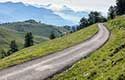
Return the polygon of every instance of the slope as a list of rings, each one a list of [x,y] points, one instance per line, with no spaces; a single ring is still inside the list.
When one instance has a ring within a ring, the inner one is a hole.
[[[93,25],[93,26],[85,28],[79,31],[72,34],[67,35],[60,38],[55,39],[50,41],[44,42],[40,44],[33,46],[29,48],[27,48],[15,53],[10,56],[0,60],[0,69],[1,69],[11,66],[18,64],[34,59],[50,54],[64,49],[66,48],[74,45],[84,41],[85,40],[89,38],[93,35],[98,31],[97,25]]]
[[[59,28],[58,30],[58,27],[50,25],[39,23],[41,22],[35,22],[37,21],[30,19],[32,20],[28,20],[23,22],[17,22],[9,23],[1,24],[0,27],[3,27],[14,30],[18,32],[31,32],[35,35],[37,35],[43,37],[49,38],[49,37],[52,32],[55,33],[56,36],[58,37],[64,34],[64,32],[68,32],[69,31],[63,28]]]
[[[2,49],[8,50],[10,42],[13,40],[16,40],[17,44],[18,44],[19,48],[22,48],[24,43],[24,39],[25,33],[18,32],[13,30],[2,27],[0,27],[0,49]],[[46,41],[47,40],[43,38],[38,36],[34,35],[34,39],[35,43],[39,43],[40,42]],[[0,51],[1,51],[2,50],[0,50]]]
[[[117,18],[108,22],[107,25],[109,29],[111,32],[111,36],[108,42],[100,49],[95,52],[91,55],[85,59],[82,60],[78,62],[74,65],[68,70],[58,75],[57,75],[50,80],[124,80],[125,78],[125,60],[125,28],[125,17],[123,16],[120,17],[117,17]]]
[[[63,33],[67,33],[70,32],[62,27],[58,27],[50,25],[43,24],[35,21],[36,20],[29,20],[22,22],[18,22],[8,23],[0,24],[0,45],[1,43],[0,48],[0,52],[3,48],[4,49],[7,51],[9,47],[9,45],[12,40],[16,40],[17,44],[20,47],[18,48],[23,48],[24,41],[24,37],[27,32],[32,32],[33,34],[35,43],[37,43],[37,44],[41,42],[43,42],[49,40],[49,38],[52,32],[54,33],[56,37],[60,37],[61,36],[65,34]]]

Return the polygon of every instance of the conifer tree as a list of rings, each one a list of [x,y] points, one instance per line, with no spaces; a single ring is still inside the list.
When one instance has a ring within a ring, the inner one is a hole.
[[[116,3],[116,11],[117,15],[121,15],[125,14],[125,0],[117,0]]]
[[[10,50],[8,51],[13,53],[18,51],[18,47],[15,40],[11,41],[10,46]]]
[[[4,49],[2,49],[0,53],[1,57],[2,58],[6,57],[6,53]]]
[[[114,19],[116,15],[116,8],[112,6],[111,6],[108,11],[109,11],[108,14],[108,18],[110,19]]]
[[[55,39],[56,37],[54,33],[55,32],[51,32],[50,39]]]
[[[25,37],[25,42],[24,47],[28,47],[33,46],[34,42],[33,40],[33,36],[31,32],[30,32],[26,34]]]

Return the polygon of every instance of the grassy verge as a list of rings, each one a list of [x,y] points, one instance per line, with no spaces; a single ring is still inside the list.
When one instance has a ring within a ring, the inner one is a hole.
[[[110,21],[107,23],[108,27],[111,32],[111,36],[108,42],[100,49],[95,52],[86,59],[84,59],[80,61],[73,65],[73,67],[66,71],[60,74],[54,76],[51,80],[125,80],[125,17],[119,17],[115,19]]]
[[[72,46],[81,42],[82,42],[90,37],[95,34],[98,30],[97,25],[92,25],[92,26],[85,28],[79,31],[69,35],[53,40],[41,43],[41,44],[34,46],[33,46],[29,48],[24,49],[18,52],[17,52],[10,56],[0,60],[0,69],[1,69],[11,66],[22,63],[26,61],[27,61],[37,58],[47,55],[51,53],[53,53],[64,49],[68,47]]]

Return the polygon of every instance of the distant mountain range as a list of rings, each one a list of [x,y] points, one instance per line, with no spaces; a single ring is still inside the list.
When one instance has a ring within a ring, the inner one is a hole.
[[[22,3],[14,3],[10,2],[6,2],[4,3],[0,3],[0,21],[1,23],[12,22],[22,21],[30,19],[35,19],[33,20],[41,21],[43,23],[55,25],[61,25],[59,26],[66,25],[73,25],[77,24],[79,19],[84,16],[87,16],[88,13],[86,12],[76,12],[66,6],[63,6],[62,10],[58,11],[54,11],[51,9],[49,9],[49,7],[53,5],[49,5],[48,8],[43,7],[37,7],[30,5],[26,5]]]
[[[45,7],[45,5],[41,7],[44,7],[48,9],[52,9],[50,10],[54,11],[54,13],[58,15],[67,20],[71,21],[75,23],[78,23],[80,19],[84,16],[84,17],[88,17],[88,12],[82,11],[77,11],[77,12],[68,7],[69,6],[64,5],[60,8],[57,10],[54,9],[54,5],[53,4],[50,4],[46,5]]]

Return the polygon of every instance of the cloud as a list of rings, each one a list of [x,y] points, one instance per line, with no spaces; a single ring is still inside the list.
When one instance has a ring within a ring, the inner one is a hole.
[[[30,4],[35,5],[42,5],[53,4],[52,8],[56,10],[62,9],[60,8],[64,5],[65,5],[71,8],[76,11],[99,11],[105,13],[107,13],[108,9],[110,5],[115,5],[115,0],[4,0],[0,1],[1,2],[11,1],[16,2],[21,2]]]

